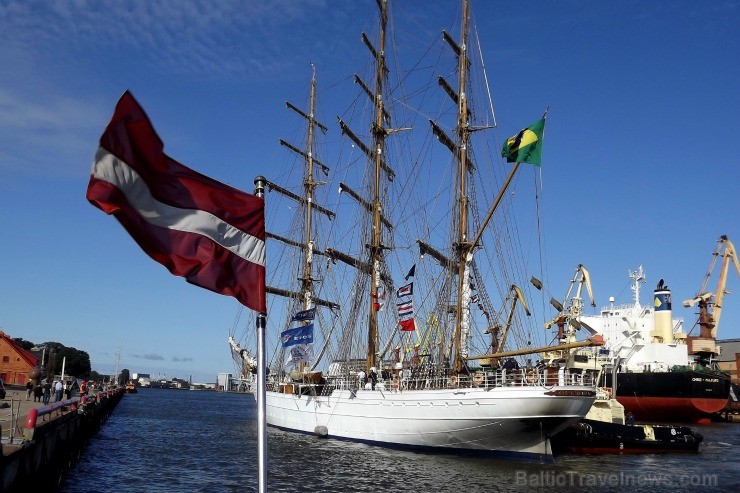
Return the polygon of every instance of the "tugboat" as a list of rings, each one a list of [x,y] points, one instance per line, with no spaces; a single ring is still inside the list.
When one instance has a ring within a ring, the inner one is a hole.
[[[134,394],[138,393],[138,391],[134,383],[130,381],[125,384],[125,393],[130,394]]]
[[[584,419],[571,425],[551,439],[553,453],[600,454],[630,454],[653,453],[697,452],[704,437],[687,426],[644,424],[635,424],[633,415],[629,413],[625,416],[624,408],[617,400],[613,399],[608,388],[600,388],[593,406]]]

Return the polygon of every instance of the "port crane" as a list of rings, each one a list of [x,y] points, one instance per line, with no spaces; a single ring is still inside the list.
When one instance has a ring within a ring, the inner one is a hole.
[[[576,329],[583,327],[587,329],[592,335],[595,335],[595,331],[579,320],[583,310],[583,300],[581,296],[583,287],[585,284],[591,302],[591,306],[596,307],[595,302],[590,281],[590,276],[583,264],[579,264],[576,268],[573,279],[570,282],[570,286],[566,294],[562,304],[553,298],[549,302],[560,312],[554,318],[545,324],[546,330],[557,323],[558,329],[557,339],[561,341],[566,340],[565,323],[568,322]],[[576,291],[572,299],[570,296],[575,286]],[[563,306],[569,302],[567,310]]]
[[[723,234],[720,238],[700,291],[695,298],[683,301],[683,305],[688,308],[698,304],[699,314],[698,324],[700,328],[700,334],[698,338],[690,338],[691,346],[691,353],[706,353],[719,354],[713,349],[721,316],[724,298],[725,294],[729,293],[726,289],[727,276],[731,260],[740,277],[740,264],[734,246],[727,236]],[[719,274],[717,289],[713,292],[707,291],[707,287],[719,257],[723,258]]]

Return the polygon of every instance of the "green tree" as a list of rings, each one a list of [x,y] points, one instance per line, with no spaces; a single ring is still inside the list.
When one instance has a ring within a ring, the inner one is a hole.
[[[119,378],[119,385],[125,385],[130,379],[130,373],[129,369],[125,368],[121,371]]]
[[[15,343],[20,347],[25,350],[30,351],[34,346],[35,348],[35,344],[29,341],[27,341],[22,338],[14,338]]]
[[[91,370],[87,375],[87,379],[93,381],[101,381],[103,380],[103,376],[96,371],[95,370]]]
[[[87,352],[71,347],[67,347],[60,343],[56,342],[47,342],[44,343],[50,356],[47,363],[49,371],[55,374],[61,374],[63,363],[65,366],[65,374],[80,377],[84,377],[90,374],[91,368],[90,358]]]

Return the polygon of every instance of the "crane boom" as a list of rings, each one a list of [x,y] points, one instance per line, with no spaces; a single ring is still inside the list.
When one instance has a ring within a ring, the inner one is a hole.
[[[729,292],[726,290],[727,276],[731,259],[740,278],[740,264],[734,246],[727,236],[723,234],[718,241],[718,245],[715,251],[708,271],[705,277],[700,293],[695,297],[683,302],[684,307],[692,307],[698,303],[701,311],[699,325],[706,325],[711,332],[711,337],[716,339],[717,332],[721,316],[724,297]],[[706,291],[707,285],[719,257],[723,258],[719,274],[717,288],[714,293]],[[713,305],[711,312],[707,310],[708,305]],[[714,301],[710,300],[714,297]]]
[[[725,246],[724,257],[719,277],[718,286],[716,293],[713,311],[715,327],[712,330],[712,336],[716,337],[717,328],[719,325],[723,303],[724,295],[727,294],[726,287],[727,275],[729,268],[730,258],[733,262],[737,273],[740,278],[740,265],[733,245],[725,234],[720,240],[720,243],[724,242]]]
[[[591,285],[589,273],[583,264],[579,264],[576,268],[568,290],[562,303],[555,307],[558,311],[563,312],[563,306],[568,306],[567,314],[569,319],[577,320],[582,313],[583,302],[581,295],[583,285],[585,284],[592,307],[596,307]],[[558,313],[553,319],[545,324],[546,329],[557,323],[564,315],[564,313]],[[573,298],[569,300],[572,290],[577,283],[576,293]],[[551,301],[554,305],[558,305],[555,301]]]

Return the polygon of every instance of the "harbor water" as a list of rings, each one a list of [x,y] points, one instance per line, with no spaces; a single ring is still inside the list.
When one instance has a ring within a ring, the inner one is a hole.
[[[740,462],[736,459],[740,445],[740,425],[727,423],[694,426],[705,438],[698,454],[576,456],[557,455],[554,464],[525,463],[441,454],[424,454],[331,440],[268,429],[268,491],[303,492],[464,492],[596,491],[683,492],[740,492]],[[158,389],[141,389],[138,394],[127,394],[90,444],[59,490],[63,493],[88,493],[92,491],[141,492],[257,492],[257,442],[256,406],[253,395]]]

